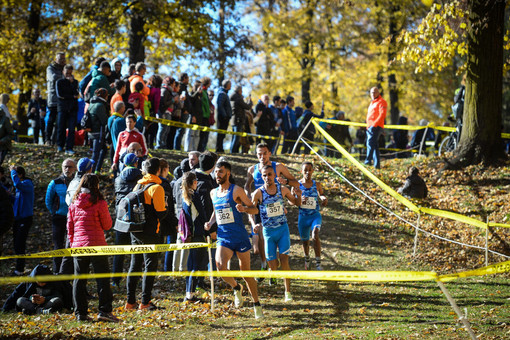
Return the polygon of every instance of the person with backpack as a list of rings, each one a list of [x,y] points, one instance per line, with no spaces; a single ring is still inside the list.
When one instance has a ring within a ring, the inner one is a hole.
[[[137,183],[143,176],[141,171],[137,168],[138,164],[138,159],[134,153],[128,153],[124,158],[124,168],[115,179],[115,184],[116,208],[122,199],[132,192]],[[123,232],[115,229],[115,245],[127,245],[131,244],[131,240],[129,232]],[[113,258],[113,262],[112,273],[119,273],[123,272],[124,262],[124,255],[115,255]],[[121,277],[113,277],[112,280],[114,286],[120,286]]]
[[[91,125],[89,135],[89,139],[92,144],[92,160],[95,162],[94,173],[99,175],[107,152],[106,139],[106,134],[108,118],[108,109],[107,102],[108,94],[107,90],[103,88],[100,88],[95,91],[95,95],[91,100],[88,110],[89,119]]]
[[[76,192],[69,210],[67,224],[67,228],[70,246],[72,248],[95,246],[107,246],[104,231],[108,230],[113,226],[107,203],[99,189],[99,177],[89,173],[84,175]],[[119,322],[120,320],[112,314],[112,305],[113,295],[110,286],[110,278],[96,278],[98,297],[98,321]],[[88,274],[91,264],[95,274],[110,273],[107,255],[100,256],[80,256],[74,257],[74,275]],[[75,315],[78,321],[91,321],[88,312],[87,292],[86,287],[87,279],[73,279],[73,301]]]
[[[25,254],[27,240],[29,231],[32,225],[34,210],[34,185],[31,179],[26,177],[25,169],[20,166],[10,166],[12,180],[15,190],[15,195],[13,211],[14,211],[14,219],[13,234],[14,250],[16,255]],[[23,275],[25,264],[25,259],[19,257],[16,261],[16,265],[13,275]]]
[[[131,232],[131,244],[135,246],[147,244],[156,244],[161,243],[160,223],[165,218],[167,211],[165,204],[165,194],[164,189],[161,185],[162,181],[159,177],[161,173],[159,158],[152,158],[144,162],[143,169],[145,173],[144,177],[138,181],[139,187],[143,190],[145,223],[142,232]],[[139,310],[154,310],[162,308],[154,305],[151,301],[151,295],[155,277],[147,275],[143,276],[142,293],[141,303],[138,305],[136,299],[136,290],[139,278],[139,276],[127,276],[127,302],[125,306],[125,310],[134,310],[138,307]],[[159,253],[146,253],[142,254],[132,254],[129,274],[133,272],[140,272],[143,264],[145,273],[156,271],[158,264]]]

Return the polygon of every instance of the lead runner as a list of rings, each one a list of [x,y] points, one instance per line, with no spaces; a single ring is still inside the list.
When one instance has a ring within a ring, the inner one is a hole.
[[[216,262],[218,271],[227,270],[227,264],[235,252],[239,260],[240,270],[250,270],[250,253],[251,245],[248,232],[247,232],[243,222],[242,213],[255,214],[259,211],[252,203],[242,188],[230,182],[231,165],[227,162],[217,162],[214,173],[219,187],[211,191],[211,196],[214,207],[214,211],[209,222],[205,222],[205,229],[208,231],[215,222],[218,224],[217,237],[217,241]],[[258,297],[257,285],[254,278],[244,277],[247,286],[253,300],[255,317],[257,319],[263,317],[262,309]],[[222,277],[222,279],[232,287],[234,291],[234,301],[235,307],[241,307],[243,303],[243,286],[231,277]]]

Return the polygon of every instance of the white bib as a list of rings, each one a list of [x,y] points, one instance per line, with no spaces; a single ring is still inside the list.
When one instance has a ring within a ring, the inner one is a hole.
[[[316,197],[302,197],[302,201],[301,208],[306,209],[312,209],[312,210],[316,209],[316,206],[317,202],[315,198]]]
[[[217,224],[220,225],[232,223],[236,222],[235,221],[233,211],[231,207],[227,208],[219,209],[216,210],[216,214]]]
[[[267,204],[266,208],[267,216],[270,217],[275,217],[280,216],[284,214],[283,204],[280,202],[276,202],[268,204]]]

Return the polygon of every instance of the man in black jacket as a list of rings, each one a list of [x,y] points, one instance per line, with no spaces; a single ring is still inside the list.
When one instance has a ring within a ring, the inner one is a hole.
[[[46,114],[47,101],[40,96],[40,90],[36,88],[32,92],[32,97],[28,104],[27,119],[32,120],[33,136],[33,143],[38,145],[39,139],[39,134],[41,131],[43,141],[47,140],[46,139],[44,118]]]
[[[230,99],[233,115],[233,132],[244,132],[244,128],[246,119],[246,115],[245,110],[251,110],[253,105],[250,98],[248,103],[245,102],[242,93],[242,86],[237,86],[234,93],[231,95]],[[231,153],[239,153],[240,142],[241,136],[237,135],[234,135],[231,144]]]
[[[267,94],[263,94],[259,100],[255,108],[257,122],[256,133],[260,135],[264,135],[275,136],[275,132],[277,132],[278,126],[278,122],[275,123],[275,118],[273,112],[269,107],[269,97]],[[277,139],[267,139],[257,138],[256,144],[259,144],[263,142],[269,146],[269,150],[273,150]]]
[[[79,96],[78,87],[78,81],[73,78],[73,65],[67,64],[64,68],[64,78],[59,79],[56,83],[57,106],[58,110],[57,129],[57,143],[59,152],[65,151],[66,154],[73,155],[74,137],[77,116],[78,108],[78,100]],[[66,136],[66,129],[68,130],[67,137]]]

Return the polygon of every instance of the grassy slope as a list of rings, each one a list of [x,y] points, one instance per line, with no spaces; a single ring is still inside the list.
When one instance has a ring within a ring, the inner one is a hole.
[[[435,282],[383,283],[345,283],[302,281],[294,280],[292,284],[295,301],[290,304],[283,304],[283,288],[280,282],[278,286],[259,285],[259,291],[266,318],[255,322],[250,305],[238,310],[232,307],[230,290],[219,290],[219,300],[215,314],[211,314],[208,304],[189,305],[181,303],[184,290],[183,279],[159,278],[154,291],[155,301],[168,309],[144,314],[125,312],[122,307],[125,300],[125,290],[115,290],[114,312],[124,321],[121,325],[97,323],[79,325],[71,314],[27,317],[17,314],[0,314],[0,336],[27,338],[54,336],[58,337],[143,338],[264,338],[281,337],[306,338],[314,337],[333,338],[442,338],[462,339],[468,337]],[[316,174],[326,188],[330,203],[323,211],[323,266],[328,270],[433,270],[444,273],[479,267],[484,260],[482,252],[421,237],[417,257],[412,256],[414,231],[365,199],[322,165],[318,164]],[[491,221],[502,222],[508,209],[508,168],[486,169],[473,167],[462,172],[445,174],[439,179],[434,164],[429,160],[395,160],[385,162],[379,176],[392,187],[399,186],[408,166],[415,163],[421,167],[431,192],[431,199],[419,204],[456,211],[484,220],[488,215]],[[446,285],[463,311],[465,307],[476,334],[489,339],[507,338],[510,331],[507,321],[510,315],[508,274],[459,280]],[[51,242],[51,222],[44,208],[43,199],[47,182],[59,173],[62,157],[47,147],[18,145],[11,161],[26,166],[28,174],[36,181],[36,215],[29,242],[29,253],[46,249]],[[484,234],[472,227],[430,217],[422,217],[422,227],[448,237],[478,245],[484,245]],[[412,221],[417,218],[371,184],[356,169],[342,161],[335,161],[334,165],[349,179],[385,204]],[[303,269],[302,254],[297,231],[297,210],[289,208],[292,247],[291,268]],[[256,161],[253,156],[231,156],[235,176],[239,182],[244,181],[246,169]],[[507,230],[496,230],[490,237],[490,249],[506,251]],[[164,156],[173,168],[183,157],[184,153],[154,152],[154,156]],[[279,157],[296,175],[301,157]],[[2,261],[0,265],[1,275],[8,275],[12,261]],[[111,185],[105,177],[103,184],[108,198],[112,201]],[[14,286],[1,286],[0,291],[2,301]],[[5,236],[4,248],[8,253],[12,240],[10,233]],[[92,300],[90,306],[92,313],[96,312],[97,300]],[[504,260],[491,255],[491,263]],[[253,267],[258,268],[258,260],[253,259]],[[80,150],[79,156],[87,155],[85,150]],[[28,268],[35,263],[29,261]]]

